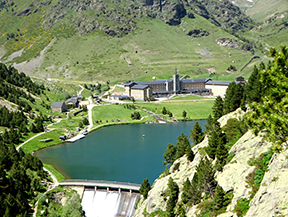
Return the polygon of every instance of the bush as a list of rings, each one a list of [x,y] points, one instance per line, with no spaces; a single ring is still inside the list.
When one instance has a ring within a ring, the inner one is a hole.
[[[132,120],[136,120],[134,119],[139,120],[141,118],[141,114],[140,113],[136,111],[137,112],[132,113],[131,116]]]
[[[250,208],[249,203],[251,201],[245,198],[241,198],[237,200],[237,203],[234,209],[234,210],[236,213],[238,217],[241,217],[245,215],[249,209]]]

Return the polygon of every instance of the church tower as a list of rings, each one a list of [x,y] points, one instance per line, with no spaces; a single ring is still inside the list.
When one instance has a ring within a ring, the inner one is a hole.
[[[177,73],[177,68],[175,68],[175,74],[173,76],[173,90],[174,92],[178,92],[180,88],[179,81],[179,75]]]

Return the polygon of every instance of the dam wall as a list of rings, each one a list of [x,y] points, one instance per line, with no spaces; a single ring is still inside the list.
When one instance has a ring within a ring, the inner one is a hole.
[[[85,216],[90,217],[112,217],[117,216],[130,217],[134,216],[135,212],[135,205],[139,198],[140,198],[140,194],[135,192],[129,192],[113,190],[101,189],[85,188],[84,191],[81,204],[85,212]]]
[[[66,180],[58,184],[62,186],[67,186],[77,190],[81,198],[81,204],[85,213],[85,217],[115,217],[119,216],[124,217],[133,217],[135,214],[135,206],[137,202],[140,197],[139,191],[140,185],[131,183],[117,182],[97,180]]]

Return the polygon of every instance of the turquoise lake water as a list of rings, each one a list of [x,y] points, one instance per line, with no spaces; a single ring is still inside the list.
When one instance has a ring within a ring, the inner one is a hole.
[[[175,144],[178,136],[182,133],[189,136],[190,132],[193,128],[196,121],[190,121],[188,122],[183,122],[164,124],[147,124],[121,125],[105,127],[87,135],[85,138],[73,143],[67,143],[44,149],[36,152],[35,155],[41,159],[44,163],[53,165],[59,171],[68,179],[79,179],[104,180],[126,182],[137,183],[141,183],[143,179],[148,178],[151,184],[161,173],[165,168],[162,162],[164,160],[163,155],[169,143]],[[204,132],[205,128],[206,120],[197,121]]]

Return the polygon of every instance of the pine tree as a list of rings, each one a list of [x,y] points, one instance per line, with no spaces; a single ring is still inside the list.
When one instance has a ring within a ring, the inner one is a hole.
[[[206,120],[207,124],[205,125],[206,131],[205,129],[205,134],[209,132],[211,130],[213,122],[214,121],[211,115],[209,114],[208,118]]]
[[[184,118],[188,117],[187,116],[187,112],[184,110],[183,109],[182,116]]]
[[[191,197],[191,184],[188,178],[187,178],[183,185],[182,193],[181,198],[183,203],[186,204],[190,201]]]
[[[191,148],[190,145],[188,138],[182,133],[181,135],[177,137],[178,141],[176,143],[176,159],[177,159],[183,156],[184,155],[187,148],[187,147]]]
[[[227,89],[225,94],[224,107],[224,114],[226,114],[233,111],[233,108],[231,107],[232,103],[232,101],[236,87],[236,83],[235,82],[231,82],[233,83],[230,83]]]
[[[205,157],[201,159],[199,165],[197,166],[198,182],[199,189],[203,192],[208,193],[213,197],[213,194],[216,186],[216,182],[214,178],[215,171],[214,170],[212,165],[210,161],[207,157]]]
[[[191,131],[190,135],[189,135],[191,143],[192,142],[194,142],[194,146],[195,145],[201,142],[204,138],[204,137],[201,126],[197,123],[199,122],[196,122],[192,130]]]
[[[174,209],[178,200],[179,188],[176,182],[175,183],[171,177],[170,176],[168,183],[168,187],[169,189],[168,194],[169,198],[167,202],[166,208],[167,216],[169,217],[173,217],[175,216]]]
[[[201,200],[201,196],[202,192],[199,186],[200,186],[198,175],[198,174],[197,170],[194,174],[193,179],[192,177],[190,192],[191,198],[187,205],[189,205],[189,206],[198,204]]]
[[[226,160],[228,155],[228,151],[225,146],[223,142],[220,142],[217,148],[216,153],[217,163],[216,168],[218,171],[222,171],[223,167],[226,163]]]
[[[145,178],[141,184],[141,188],[140,186],[139,192],[142,196],[143,194],[144,199],[147,199],[148,193],[150,191],[151,187],[149,182],[147,178],[146,179]]]
[[[164,115],[168,114],[167,113],[167,109],[164,107],[163,106],[162,113]]]
[[[223,189],[220,185],[217,185],[216,190],[215,188],[214,201],[213,199],[215,206],[215,210],[217,211],[224,207],[225,200],[224,195],[225,197],[225,193]]]
[[[248,84],[245,87],[245,94],[247,102],[247,103],[256,102],[260,102],[262,94],[262,85],[260,80],[260,76],[259,69],[258,70],[257,66],[254,66],[253,72],[251,74],[248,80]],[[260,67],[263,68],[263,67],[264,66]],[[265,70],[265,65],[264,68]]]
[[[185,153],[187,157],[187,158],[191,163],[194,159],[195,155],[190,146],[187,146]]]
[[[206,150],[206,152],[210,158],[215,159],[215,156],[218,145],[218,133],[216,131],[212,131],[210,135],[209,136],[208,145],[205,150]]]
[[[223,116],[224,112],[224,106],[222,98],[219,95],[215,100],[212,109],[214,117],[214,119],[218,120],[219,118]]]
[[[167,148],[164,153],[163,156],[165,158],[165,162],[164,160],[163,163],[165,165],[172,165],[173,163],[176,159],[176,146],[170,143],[167,146]]]

